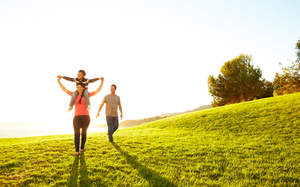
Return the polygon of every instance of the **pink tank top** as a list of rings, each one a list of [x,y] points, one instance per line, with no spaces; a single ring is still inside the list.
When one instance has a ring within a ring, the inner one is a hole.
[[[88,108],[87,110],[86,102],[84,96],[82,97],[81,102],[80,104],[79,101],[81,97],[82,96],[78,95],[75,101],[75,116],[84,115],[89,115]],[[95,92],[89,92],[89,96],[94,96],[95,94]],[[71,96],[72,96],[72,92],[71,91],[67,91],[67,93]]]

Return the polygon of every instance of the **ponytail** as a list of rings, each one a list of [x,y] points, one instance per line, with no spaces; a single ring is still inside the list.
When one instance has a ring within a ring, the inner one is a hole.
[[[82,97],[84,97],[84,93],[85,89],[84,89],[79,100],[79,104],[81,104]],[[79,96],[79,93],[78,94]]]

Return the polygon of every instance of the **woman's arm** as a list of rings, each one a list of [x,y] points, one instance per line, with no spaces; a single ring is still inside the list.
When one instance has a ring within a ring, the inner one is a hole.
[[[58,76],[57,79],[59,85],[62,90],[68,94],[71,92],[65,88],[62,84],[60,80],[62,77],[60,76]]]
[[[94,91],[89,93],[90,97],[95,95],[100,92],[100,91],[102,88],[104,82],[104,78],[102,77],[100,78],[101,82],[97,90]]]

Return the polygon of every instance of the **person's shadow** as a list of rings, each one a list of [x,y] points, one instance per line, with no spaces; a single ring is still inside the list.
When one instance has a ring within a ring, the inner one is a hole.
[[[148,181],[150,186],[177,186],[175,185],[167,179],[159,175],[158,173],[151,169],[146,167],[135,160],[137,159],[135,158],[127,153],[128,152],[123,151],[120,146],[113,142],[112,143],[112,144],[115,148],[121,155],[125,157],[126,161],[134,168],[138,171],[141,177]]]
[[[74,158],[74,162],[73,162],[71,174],[68,181],[68,186],[72,187],[77,186],[78,177],[79,175],[79,185],[82,186],[91,186],[91,183],[88,177],[87,167],[86,166],[85,157],[83,153],[79,156],[77,156]],[[78,172],[78,167],[79,161],[80,159],[80,167]]]

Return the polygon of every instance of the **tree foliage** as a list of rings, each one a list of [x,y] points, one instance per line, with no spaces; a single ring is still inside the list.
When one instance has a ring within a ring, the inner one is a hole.
[[[276,73],[275,78],[273,82],[274,87],[275,87],[274,91],[274,95],[282,95],[291,93],[298,92],[300,91],[300,72],[299,74],[300,66],[300,60],[295,60],[297,61],[293,62],[291,66],[287,67],[283,67],[283,72],[282,74]]]
[[[297,57],[298,59],[296,60],[300,61],[300,39],[299,39],[296,45],[296,49]]]
[[[260,68],[254,68],[251,64],[251,56],[242,54],[241,55],[229,61],[225,62],[221,69],[221,73],[216,78],[211,75],[208,79],[208,85],[210,94],[213,96],[213,100],[212,105],[215,106],[220,106],[228,104],[235,103],[252,100],[261,95],[264,94],[265,89],[264,85],[265,81],[261,78],[262,74]]]
[[[291,93],[298,92],[300,91],[300,72],[299,74],[300,68],[300,40],[298,40],[298,42],[296,44],[296,48],[297,60],[293,62],[291,66],[286,67],[282,67],[283,72],[282,74],[276,73],[273,83],[274,87],[275,87],[274,91],[274,95],[282,95]]]
[[[267,82],[264,78],[263,83],[263,93],[255,98],[259,99],[264,98],[271,97],[273,96],[274,88],[274,86],[272,82],[268,81]]]

